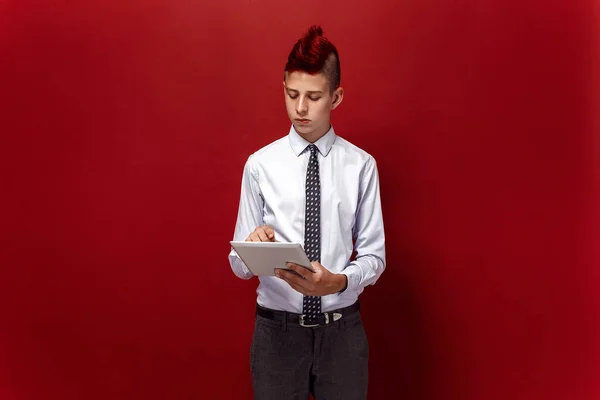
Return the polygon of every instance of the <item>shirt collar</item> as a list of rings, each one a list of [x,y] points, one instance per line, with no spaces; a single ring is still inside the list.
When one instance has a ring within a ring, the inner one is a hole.
[[[299,156],[311,143],[306,140],[298,134],[295,130],[294,126],[292,125],[288,136],[290,144],[296,156]],[[336,135],[332,125],[328,132],[314,143],[317,147],[322,155],[326,157],[330,151],[336,138]]]

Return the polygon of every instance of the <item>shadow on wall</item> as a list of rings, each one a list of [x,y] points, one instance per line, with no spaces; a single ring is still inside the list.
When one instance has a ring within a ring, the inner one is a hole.
[[[433,207],[428,207],[431,201],[420,187],[414,154],[407,143],[399,143],[402,139],[401,134],[392,134],[388,131],[383,141],[371,141],[366,148],[376,158],[380,175],[382,203],[386,235],[387,268],[380,280],[373,286],[367,287],[361,296],[363,316],[370,346],[369,398],[380,399],[401,398],[407,400],[426,400],[435,398],[436,364],[434,357],[433,337],[425,303],[425,296],[421,288],[423,278],[441,262],[435,258],[435,251],[421,238],[419,231],[423,229],[422,214]]]
[[[436,260],[426,258],[424,249],[422,254],[418,254],[418,250],[412,252],[404,252],[401,246],[393,246],[388,251],[388,268],[382,278],[376,285],[366,289],[362,296],[363,316],[370,345],[370,363],[369,390],[370,398],[387,399],[390,393],[395,393],[404,400],[429,400],[435,397],[434,389],[437,381],[437,370],[434,352],[433,334],[423,296],[419,289],[418,279],[411,275],[411,270],[427,270]]]

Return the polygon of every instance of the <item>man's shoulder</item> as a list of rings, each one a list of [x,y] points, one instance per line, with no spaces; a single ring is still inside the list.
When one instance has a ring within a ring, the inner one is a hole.
[[[247,158],[250,163],[254,163],[268,160],[279,154],[283,153],[280,151],[288,145],[289,148],[287,135],[280,138],[260,148],[254,152]]]
[[[368,152],[355,144],[344,138],[340,136],[337,136],[334,145],[335,148],[352,158],[357,159],[364,163],[373,162],[375,161],[374,157]]]

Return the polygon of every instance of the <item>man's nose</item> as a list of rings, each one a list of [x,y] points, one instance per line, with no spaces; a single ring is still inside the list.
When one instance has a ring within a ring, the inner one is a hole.
[[[307,113],[307,100],[302,96],[300,96],[296,104],[296,110],[299,115],[303,115]]]

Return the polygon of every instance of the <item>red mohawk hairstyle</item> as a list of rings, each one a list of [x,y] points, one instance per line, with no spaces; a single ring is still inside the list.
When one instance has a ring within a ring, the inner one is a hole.
[[[329,81],[330,89],[332,92],[339,87],[341,78],[340,64],[337,49],[327,38],[323,36],[323,29],[319,26],[311,26],[307,32],[297,41],[289,55],[287,63],[285,67],[285,72],[302,71],[313,75],[319,73],[323,73]]]

